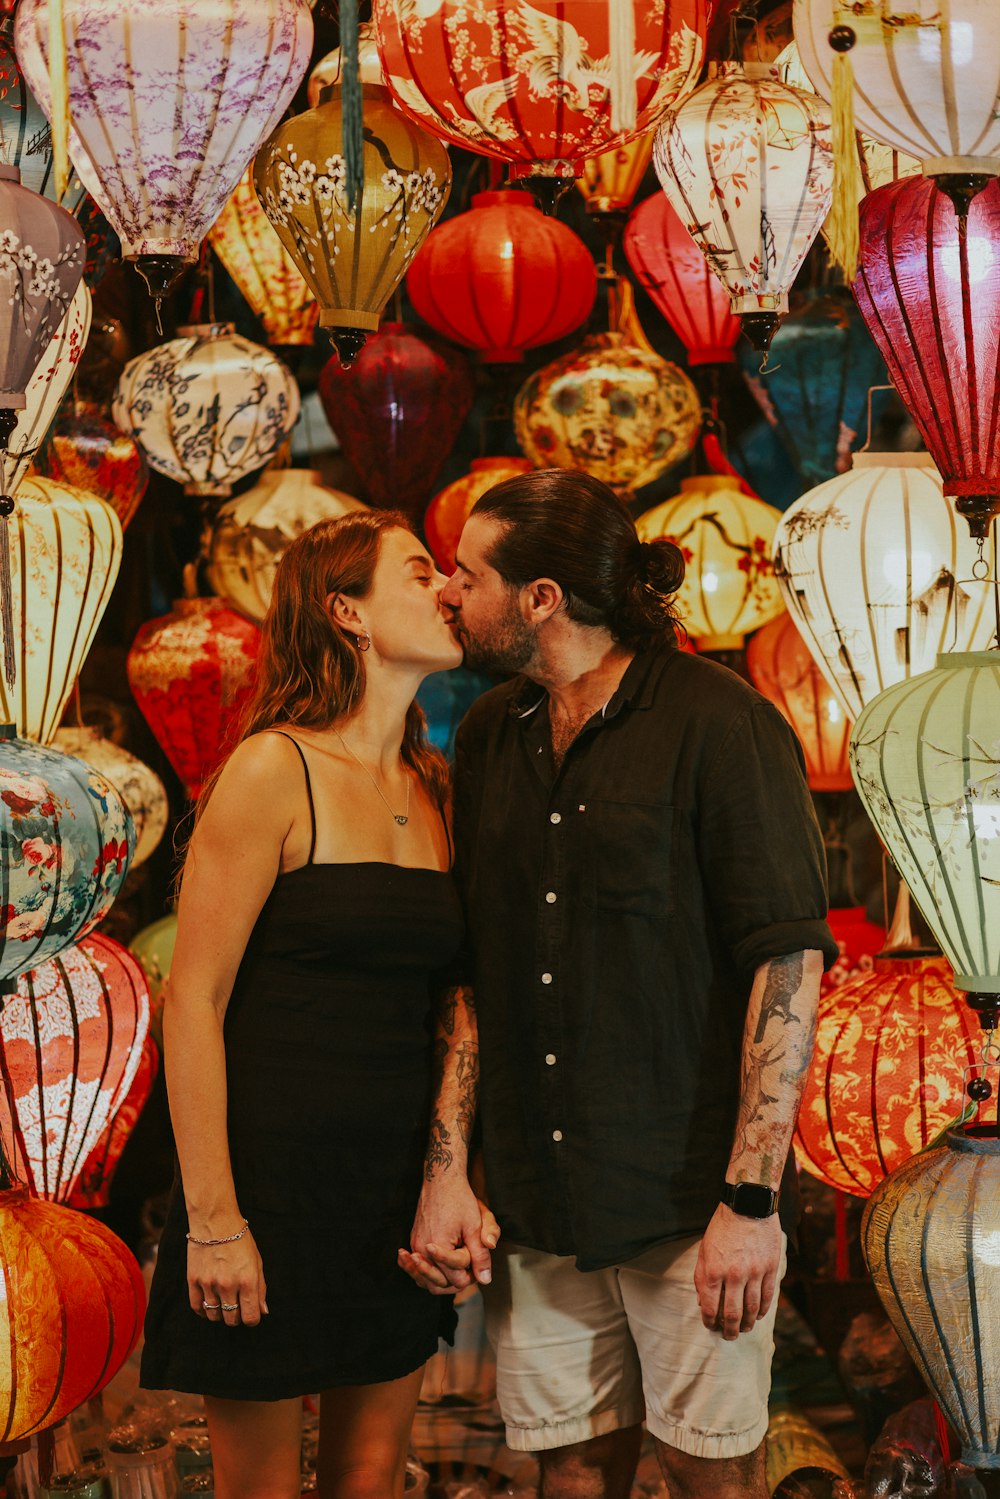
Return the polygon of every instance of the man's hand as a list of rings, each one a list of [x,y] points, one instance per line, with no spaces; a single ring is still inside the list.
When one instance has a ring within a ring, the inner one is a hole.
[[[713,1215],[701,1243],[694,1279],[704,1325],[711,1330],[720,1330],[725,1340],[736,1340],[741,1332],[748,1332],[769,1310],[776,1291],[782,1251],[782,1231],[777,1213],[763,1220],[748,1219],[721,1203]]]
[[[491,1279],[491,1251],[499,1241],[500,1229],[490,1209],[476,1197],[465,1178],[453,1173],[446,1173],[423,1186],[411,1237],[410,1250],[399,1249],[398,1264],[420,1285],[434,1294],[450,1295],[475,1283],[488,1284]]]

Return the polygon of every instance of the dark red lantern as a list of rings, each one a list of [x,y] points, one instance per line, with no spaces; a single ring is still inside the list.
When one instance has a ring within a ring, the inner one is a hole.
[[[131,1087],[84,1163],[75,1186],[68,1199],[68,1206],[86,1210],[107,1206],[113,1177],[125,1146],[152,1091],[159,1068],[159,1049],[151,1033],[147,1033],[134,1079]]]
[[[423,337],[403,323],[387,322],[371,335],[353,364],[345,370],[336,356],[330,359],[320,375],[319,392],[329,422],[347,459],[362,479],[373,503],[384,508],[401,508],[418,517],[433,491],[435,480],[454,443],[475,396],[471,370],[462,355],[437,340]]]
[[[789,614],[784,613],[758,630],[747,645],[747,665],[751,679],[759,691],[778,707],[797,735],[805,756],[808,782],[813,790],[823,792],[851,790],[852,780],[847,755],[851,727],[838,698],[820,672]]]
[[[730,312],[730,296],[663,193],[658,192],[638,205],[627,222],[623,243],[626,256],[638,282],[685,345],[689,366],[734,362],[733,348],[741,332],[739,320]]]
[[[524,351],[559,339],[576,329],[590,314],[596,294],[596,272],[591,255],[581,240],[565,225],[543,214],[529,192],[507,190],[475,194],[470,210],[445,221],[432,231],[411,264],[406,286],[415,310],[430,326],[456,343],[477,351],[486,363],[513,363],[523,361]]]
[[[945,493],[954,497],[974,536],[987,537],[992,519],[1000,512],[1000,402],[996,399],[1000,374],[1000,181],[994,178],[971,202],[966,217],[959,218],[949,197],[929,178],[918,176],[892,182],[868,195],[860,205],[860,267],[853,289],[862,315],[944,481]]]

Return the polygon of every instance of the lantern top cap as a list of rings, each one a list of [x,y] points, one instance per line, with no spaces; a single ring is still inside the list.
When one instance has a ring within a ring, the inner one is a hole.
[[[680,481],[680,493],[711,493],[727,491],[732,492],[743,498],[750,498],[742,495],[737,479],[722,475],[704,475],[687,478]]]
[[[953,1129],[948,1132],[945,1139],[945,1144],[948,1149],[961,1153],[967,1153],[981,1155],[1000,1155],[1000,1137],[997,1132],[997,1125],[977,1127],[991,1130],[991,1134],[980,1134],[962,1129]]]
[[[532,193],[526,190],[505,188],[486,190],[477,193],[472,196],[471,203],[473,208],[504,205],[512,203],[519,207],[528,207],[540,213],[537,201]]]
[[[0,181],[11,182],[15,184],[20,184],[21,180],[21,175],[18,167],[7,163],[0,163]]]
[[[177,331],[179,337],[187,338],[191,337],[201,339],[214,339],[235,334],[235,324],[228,322],[218,323],[203,323],[180,326]]]
[[[942,652],[937,655],[936,670],[953,668],[966,669],[982,668],[1000,669],[1000,649],[973,652]]]
[[[869,452],[857,452],[852,455],[852,469],[870,469],[879,467],[894,468],[917,468],[926,469],[936,472],[935,466],[929,453],[923,452]]]
[[[745,78],[751,80],[767,78],[777,82],[781,81],[774,63],[725,61],[709,63],[707,73],[708,80],[732,78]]]
[[[534,466],[529,459],[516,457],[486,456],[473,460],[470,466],[470,471],[479,472],[500,468],[512,468],[524,472],[531,472]]]

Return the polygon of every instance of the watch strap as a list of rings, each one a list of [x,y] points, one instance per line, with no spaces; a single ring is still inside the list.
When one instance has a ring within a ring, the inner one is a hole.
[[[744,1182],[733,1184],[726,1182],[722,1191],[721,1201],[739,1215],[753,1219],[762,1220],[772,1216],[777,1210],[779,1193],[761,1184]]]

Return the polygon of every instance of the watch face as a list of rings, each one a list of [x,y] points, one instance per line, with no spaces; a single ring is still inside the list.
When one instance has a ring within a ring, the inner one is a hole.
[[[738,1183],[731,1191],[732,1200],[730,1204],[735,1212],[751,1217],[764,1218],[769,1216],[774,1212],[777,1198],[775,1193],[765,1186],[749,1183]]]

